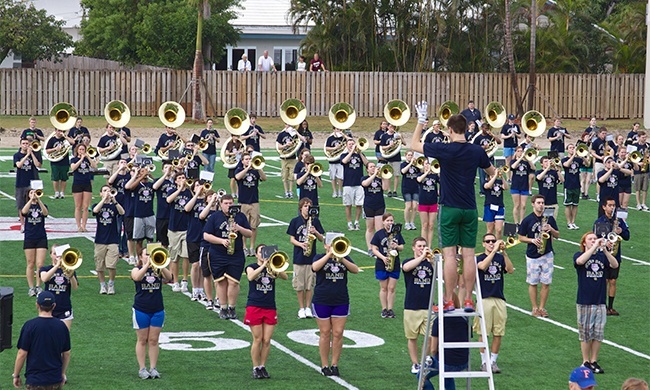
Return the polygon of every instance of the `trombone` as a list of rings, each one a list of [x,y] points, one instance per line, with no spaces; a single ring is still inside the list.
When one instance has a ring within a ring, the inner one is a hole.
[[[349,255],[352,249],[352,246],[350,240],[344,236],[338,236],[332,240],[331,244],[332,252],[336,259],[340,262],[340,259]]]
[[[142,153],[147,154],[149,154],[152,150],[151,145],[149,144],[144,144],[141,149]]]
[[[79,268],[83,261],[81,252],[75,248],[68,248],[62,253],[60,266],[66,276],[70,277],[74,274],[75,270]]]
[[[276,274],[283,272],[287,270],[289,266],[289,257],[286,252],[281,251],[277,251],[270,255],[267,265],[267,269],[269,273]]]
[[[367,139],[363,137],[359,137],[356,143],[356,149],[361,152],[363,152],[368,149],[369,145],[369,143]]]
[[[33,151],[36,152],[40,151],[42,147],[41,142],[37,140],[33,141],[32,141],[30,145]]]
[[[413,165],[420,170],[422,170],[424,167],[424,162],[426,161],[426,157],[424,156],[419,156],[415,161]]]

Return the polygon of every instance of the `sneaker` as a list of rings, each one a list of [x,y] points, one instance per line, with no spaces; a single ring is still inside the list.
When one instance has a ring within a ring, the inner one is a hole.
[[[360,226],[359,221],[355,221],[354,224],[354,230],[356,231],[360,230]]]
[[[259,368],[255,367],[252,371],[252,378],[255,379],[263,379],[262,373],[261,372]]]
[[[572,224],[568,223],[570,224],[567,224],[567,229],[569,230],[573,230]]]
[[[206,310],[212,310],[214,309],[214,305],[212,300],[208,300],[208,301],[206,305]]]
[[[298,318],[301,319],[305,319],[306,317],[305,310],[304,308],[300,308],[298,312]]]
[[[549,315],[546,309],[542,308],[541,307],[538,311],[539,316],[544,318],[548,318],[549,316]]]
[[[310,308],[308,307],[304,309],[304,313],[306,318],[313,318],[313,314]]]
[[[198,301],[199,299],[198,293],[197,292],[193,292],[190,299],[192,301]]]
[[[615,316],[619,316],[620,315],[619,312],[612,308],[607,310],[607,315]]]
[[[248,258],[249,254],[248,248],[245,248],[244,246],[243,251],[246,258],[247,256]]]
[[[418,374],[420,369],[420,364],[416,363],[414,363],[411,368],[410,372],[412,373],[410,374]]]
[[[392,309],[388,309],[390,310],[387,310],[387,318],[396,318],[396,316],[393,310]]]
[[[181,290],[181,288],[179,284],[177,283],[173,283],[172,286],[172,291],[175,292],[180,292]]]
[[[584,367],[588,368],[592,371],[594,371],[594,367],[591,362],[585,361],[583,364]]]
[[[106,285],[102,285],[101,284],[99,293],[102,294],[107,294],[107,289]]]
[[[382,309],[381,316],[381,318],[386,318],[388,317],[388,313],[386,309]]]
[[[229,307],[228,310],[228,315],[229,319],[237,320],[238,318],[237,313],[236,315],[235,307]]]
[[[31,287],[33,288],[29,288],[28,292],[28,296],[32,297],[36,297],[37,295],[35,287]]]
[[[266,379],[270,379],[270,375],[264,366],[261,366],[259,369],[262,375],[262,378]]]
[[[637,208],[636,206],[637,210],[641,211],[642,209],[643,211],[642,205],[643,204],[637,204]]]
[[[641,205],[641,206],[643,210],[643,211],[647,211],[650,209],[644,204]]]
[[[496,362],[492,362],[491,365],[492,373],[497,374],[501,373],[501,371]]]
[[[256,256],[255,251],[253,248],[249,248],[249,252],[248,257],[254,257]]]
[[[374,257],[374,253],[373,253],[372,249],[368,249],[368,256],[373,257]]]
[[[350,231],[354,230],[354,226],[353,226],[352,222],[348,222],[347,225],[349,231]]]
[[[447,301],[445,299],[443,307],[443,312],[450,312],[455,310],[455,306],[453,302],[453,300]]]
[[[219,318],[225,320],[229,319],[228,313],[228,309],[226,308],[221,308],[219,311]]]
[[[285,199],[289,199],[289,194],[290,193],[286,192],[285,191],[284,196]]]
[[[573,225],[573,229],[575,230],[579,230],[581,228],[578,226],[574,223],[575,224],[571,224]]]
[[[481,371],[486,372],[487,372],[487,367],[486,363],[482,363],[481,366]]]
[[[208,298],[204,291],[199,291],[198,293],[198,297],[199,301],[203,302],[207,302],[208,300]]]
[[[149,372],[151,378],[154,379],[160,379],[160,374],[155,367],[153,368],[151,368]]]
[[[110,295],[115,295],[115,289],[114,285],[109,284],[107,287],[107,294]]]
[[[220,310],[221,305],[220,304],[219,298],[215,298],[214,305],[214,310]]]
[[[181,292],[188,292],[188,284],[187,280],[182,280],[181,283]]]
[[[332,196],[332,198],[337,198],[337,193],[333,193]]]
[[[464,301],[464,311],[470,313],[475,311],[474,304],[472,300],[470,299],[468,299]]]
[[[139,374],[138,374],[141,379],[147,379],[151,378],[150,373],[145,369],[147,368],[143,368],[139,370]]]
[[[591,362],[592,370],[595,374],[604,374],[604,370],[601,368],[597,362],[598,361],[593,361],[595,362]]]
[[[294,198],[293,193],[294,192],[289,192],[288,195],[289,199],[293,199]]]
[[[330,367],[331,375],[334,376],[340,376],[338,367],[336,366],[332,366]]]
[[[41,286],[36,286],[34,287],[36,295],[37,296],[42,292],[43,292],[42,288],[39,287]]]
[[[321,374],[324,376],[332,376],[332,372],[330,368],[326,366],[321,368]]]

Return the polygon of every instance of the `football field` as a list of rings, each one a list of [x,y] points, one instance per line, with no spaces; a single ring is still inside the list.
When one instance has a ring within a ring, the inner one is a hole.
[[[41,173],[45,188],[44,202],[51,211],[46,223],[50,243],[69,244],[83,252],[83,263],[78,270],[80,288],[72,293],[74,316],[71,333],[72,347],[67,389],[177,389],[242,388],[250,386],[272,389],[344,388],[348,389],[415,388],[417,381],[411,370],[403,328],[404,283],[402,279],[398,282],[395,309],[397,319],[381,319],[378,284],[374,277],[374,259],[367,256],[363,229],[348,233],[341,198],[331,198],[331,186],[325,173],[320,195],[320,217],[325,231],[343,231],[355,247],[351,256],[364,272],[348,276],[352,315],[347,320],[343,353],[339,365],[341,378],[321,376],[318,348],[318,328],[314,319],[297,319],[298,304],[290,280],[276,282],[278,318],[267,368],[271,376],[271,380],[252,380],[249,348],[252,337],[243,321],[248,285],[244,276],[237,308],[240,320],[221,320],[199,302],[191,302],[188,295],[172,292],[169,286],[163,290],[166,318],[160,341],[161,351],[158,366],[162,379],[140,380],[134,351],[136,337],[130,320],[135,286],[129,277],[131,267],[120,260],[115,296],[99,295],[99,285],[93,272],[93,219],[88,225],[90,233],[77,233],[74,221],[70,179],[65,199],[53,199],[49,173]],[[508,304],[508,321],[499,356],[499,366],[503,372],[494,376],[497,389],[566,389],[570,371],[582,363],[577,331],[575,300],[577,285],[572,259],[581,236],[591,228],[597,216],[597,203],[593,200],[581,200],[577,220],[580,230],[567,230],[562,207],[559,214],[560,240],[554,241],[555,267],[547,308],[550,318],[532,318],[525,279],[525,249],[522,244],[508,250],[516,270],[505,278],[505,294]],[[632,239],[621,243],[623,257],[615,305],[620,317],[608,317],[599,362],[606,374],[596,376],[600,389],[618,389],[626,378],[633,376],[650,379],[650,213],[630,208],[628,222]],[[17,341],[22,323],[36,315],[34,298],[28,297],[25,276],[25,259],[14,197],[15,179],[10,172],[14,150],[0,150],[0,286],[14,288],[12,349],[0,352],[0,388],[10,388]],[[268,180],[260,184],[261,221],[257,243],[273,244],[290,254],[293,250],[285,230],[297,212],[298,199],[284,199],[276,150],[264,150]],[[386,198],[387,208],[403,224],[403,202],[401,198]],[[213,189],[229,188],[225,170],[218,161]],[[406,244],[401,259],[412,257],[410,242],[420,231],[402,231]],[[95,204],[103,178],[97,175],[93,187]],[[512,201],[506,194],[506,220],[511,220]],[[488,388],[484,379],[476,379],[471,386],[476,389]],[[472,349],[472,367],[481,366],[478,352]],[[320,148],[314,154],[327,167]],[[479,221],[479,236],[485,232],[485,225]],[[483,199],[477,196],[477,203],[482,211]],[[464,387],[464,380],[457,380],[457,386]],[[595,185],[589,194],[595,199]],[[637,205],[633,196],[629,205]],[[49,170],[49,162],[42,166]]]

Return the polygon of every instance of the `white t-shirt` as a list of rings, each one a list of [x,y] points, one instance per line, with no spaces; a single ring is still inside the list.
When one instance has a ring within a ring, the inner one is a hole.
[[[238,63],[238,70],[241,71],[248,71],[252,70],[250,61],[241,59]]]
[[[261,56],[258,61],[259,70],[264,71],[270,71],[272,68],[274,63],[272,58],[271,57],[267,57]]]
[[[298,62],[297,65],[297,71],[306,71],[306,67],[307,63],[305,62]]]

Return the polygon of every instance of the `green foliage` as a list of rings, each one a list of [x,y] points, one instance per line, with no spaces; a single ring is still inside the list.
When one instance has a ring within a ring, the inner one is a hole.
[[[109,1],[95,0],[82,0],[82,5],[87,11],[88,17],[81,22],[82,40],[77,44],[76,51],[80,54],[95,57],[116,60],[126,64],[144,64],[182,69],[191,69],[194,60],[198,15],[197,4],[191,4],[187,0],[148,1],[114,0]],[[231,0],[211,1],[211,17],[203,22],[203,42],[210,42],[213,48],[223,48],[228,44],[236,43],[238,33],[228,22],[235,17],[231,7],[239,3]],[[223,54],[223,50],[213,50],[211,58],[203,58],[207,62],[217,62]]]
[[[11,0],[0,0],[0,63],[4,60],[10,52],[19,53],[24,61],[32,61],[50,59],[58,59],[64,50],[73,45],[72,37],[61,29],[65,21],[58,21],[52,16],[48,16],[46,10],[38,10],[32,5],[27,6],[26,2]]]

